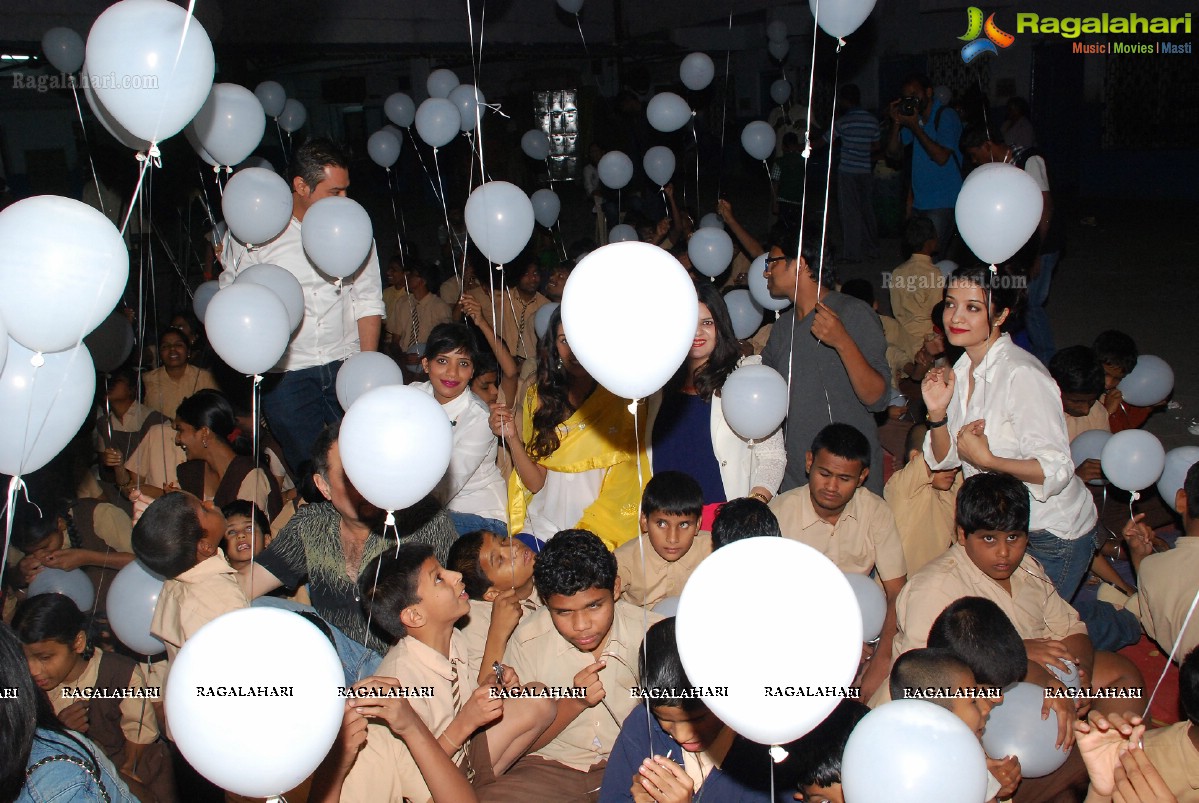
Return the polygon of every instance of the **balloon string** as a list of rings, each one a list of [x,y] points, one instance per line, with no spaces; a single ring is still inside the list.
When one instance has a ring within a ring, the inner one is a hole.
[[[563,255],[564,260],[569,261],[569,257],[565,246],[564,235],[561,228],[560,218],[554,222],[556,227],[557,227],[558,235],[557,239]]]
[[[640,441],[639,412],[639,404],[640,400],[634,399],[628,407],[633,416],[634,421],[635,455],[639,491],[644,488],[644,482],[642,466],[642,453]],[[647,641],[649,624],[648,619],[649,605],[647,597],[643,597],[641,606],[643,621],[643,637],[641,645],[643,661],[643,665],[648,665]],[[650,704],[649,695],[644,695],[644,701],[649,739],[649,759],[653,758],[652,742],[653,736],[653,722]],[[643,578],[648,576],[645,548],[645,538],[638,535],[638,544]]]
[[[728,98],[728,90],[730,78],[731,48],[731,35],[733,19],[733,14],[731,10],[728,19],[728,26],[727,37],[725,81],[722,96],[721,134],[720,138],[721,150],[717,187],[717,202],[719,202],[722,189],[723,170],[726,133]]]
[[[211,202],[208,194],[205,177],[202,169],[197,160],[197,170],[200,180],[201,198],[205,211],[212,226],[215,229],[217,222],[212,211]]]
[[[5,537],[3,553],[0,553],[0,574],[4,571],[9,553],[14,523],[16,501],[20,491],[25,490],[27,499],[29,494],[19,472],[9,479],[6,495],[5,518]]]
[[[1143,718],[1149,718],[1152,704],[1160,688],[1166,677],[1168,671],[1175,659],[1186,634],[1189,624],[1199,602],[1199,591],[1197,591],[1183,621],[1168,658],[1156,683],[1142,714]]]
[[[829,214],[829,195],[831,180],[831,173],[833,142],[832,132],[836,121],[836,109],[839,74],[840,46],[838,46],[835,61],[832,107],[828,140],[828,162],[826,166],[826,182],[824,190],[823,216],[821,234],[819,264],[817,278],[818,293],[822,284],[825,255],[825,246]]]
[[[396,228],[397,245],[398,251],[401,255],[401,262],[403,262],[402,251],[403,253],[403,245],[395,197],[397,193],[393,190],[391,178],[391,168],[386,166],[385,170],[388,187],[388,193],[393,213],[393,218]]]
[[[695,117],[695,113],[692,111],[691,124],[695,149],[696,171],[696,201],[698,205],[701,196],[700,187],[700,151]]]
[[[442,200],[441,196],[438,191],[438,186],[434,184],[432,175],[428,170],[420,148],[417,143],[423,140],[418,140],[412,131],[412,127],[408,126],[409,139],[413,142],[413,146],[419,161],[432,190],[439,201]],[[436,153],[436,147],[433,152]]]
[[[290,154],[284,142],[282,129],[277,117],[274,118],[276,126],[277,133],[282,154],[286,162],[290,162]]]
[[[581,24],[581,15],[577,12],[575,13],[577,26],[588,63],[588,71],[591,71],[591,57]],[[597,79],[597,86],[598,84],[598,77]]]
[[[107,215],[98,175],[94,162],[90,140],[87,132],[87,128],[82,115],[81,106],[78,96],[78,92],[75,81],[71,81],[71,87],[73,96],[81,126],[82,134],[91,170],[96,188],[98,201],[102,214]]]
[[[440,171],[439,165],[438,148],[434,147],[433,153],[435,168],[437,174],[438,186],[440,190],[440,198],[443,209],[443,214],[447,232],[447,243],[454,236],[452,227],[449,220],[444,185]],[[460,288],[464,288],[464,281],[455,261],[451,259],[451,265],[455,272]],[[430,288],[431,293],[434,288]]]
[[[135,199],[139,198],[146,174],[151,167],[152,159],[156,158],[160,155],[158,149],[155,143],[151,143],[147,153],[138,153],[137,158],[140,163],[139,175],[132,196]],[[124,236],[128,227],[134,207],[132,201],[120,229],[120,234]]]

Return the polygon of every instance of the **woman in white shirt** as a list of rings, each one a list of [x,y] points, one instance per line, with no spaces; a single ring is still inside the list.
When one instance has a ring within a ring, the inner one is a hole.
[[[1039,560],[1062,597],[1069,600],[1080,585],[1093,556],[1098,533],[1097,516],[1091,495],[1074,473],[1062,406],[1056,384],[1040,361],[1014,344],[1001,328],[1011,317],[1021,294],[1020,277],[982,266],[956,269],[945,292],[944,329],[950,343],[967,351],[952,368],[932,368],[922,382],[922,394],[928,410],[928,430],[923,451],[932,471],[962,466],[965,477],[986,471],[1008,474],[1027,484],[1031,497],[1028,551]]]
[[[433,493],[449,514],[459,534],[487,529],[503,537],[507,534],[506,518],[507,494],[505,481],[496,464],[497,442],[490,428],[488,408],[468,389],[474,373],[474,356],[477,351],[476,341],[469,328],[462,324],[448,323],[434,326],[427,341],[422,366],[430,381],[415,383],[411,386],[427,393],[440,403],[451,422],[453,442],[449,468]]]

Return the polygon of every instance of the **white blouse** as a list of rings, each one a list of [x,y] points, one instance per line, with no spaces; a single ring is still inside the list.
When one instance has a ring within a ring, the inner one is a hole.
[[[433,493],[443,506],[456,512],[476,515],[505,521],[507,517],[507,490],[505,481],[496,464],[497,440],[489,425],[489,410],[468,388],[457,398],[441,407],[452,423],[452,447],[449,468]],[[418,382],[410,386],[433,396],[430,382]]]

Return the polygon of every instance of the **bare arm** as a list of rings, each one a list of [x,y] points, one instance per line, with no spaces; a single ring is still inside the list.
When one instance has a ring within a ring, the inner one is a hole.
[[[728,201],[722,199],[717,202],[717,211],[751,260],[763,254],[765,250],[759,241],[747,232],[733,214],[732,208]]]
[[[494,328],[487,320],[478,301],[471,296],[463,295],[459,302],[464,314],[479,328],[495,356],[501,372],[500,386],[506,400],[514,400],[516,395],[520,369],[505,342],[496,336]]]
[[[513,413],[506,405],[493,405],[490,420],[493,433],[503,438],[503,442],[508,450],[514,467],[525,486],[534,494],[538,493],[544,486],[548,470],[545,466],[536,462],[528,455],[515,424]]]
[[[237,572],[237,580],[247,598],[252,600],[269,593],[281,587],[283,583],[274,574],[253,560],[248,566],[241,569]]]
[[[378,315],[372,315],[358,319],[357,323],[361,352],[379,351],[380,339],[382,327],[382,317]]]

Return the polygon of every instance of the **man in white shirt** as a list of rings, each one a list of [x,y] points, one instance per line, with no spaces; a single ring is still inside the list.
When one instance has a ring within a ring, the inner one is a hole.
[[[301,240],[301,226],[305,213],[315,202],[330,196],[345,196],[349,186],[348,158],[343,150],[329,139],[313,139],[296,149],[289,169],[293,193],[293,216],[287,228],[271,242],[250,248],[227,235],[221,255],[224,270],[219,279],[221,287],[229,286],[246,268],[256,264],[275,264],[294,274],[304,290],[305,315],[278,364],[271,371],[276,375],[264,386],[263,405],[271,430],[283,447],[285,459],[294,473],[310,458],[311,447],[325,425],[341,420],[342,412],[335,393],[336,376],[342,362],[357,351],[378,351],[384,309],[380,267],[374,247],[360,270],[340,281],[320,271],[305,253]]]

